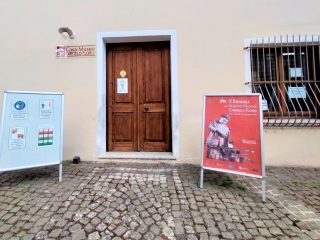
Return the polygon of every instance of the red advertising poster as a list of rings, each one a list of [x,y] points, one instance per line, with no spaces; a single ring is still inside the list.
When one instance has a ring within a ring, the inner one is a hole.
[[[260,102],[260,97],[257,93],[250,95],[235,95],[205,96],[204,99],[203,147],[202,151],[202,168],[245,175],[261,178],[264,177],[261,146],[262,134],[262,124]]]

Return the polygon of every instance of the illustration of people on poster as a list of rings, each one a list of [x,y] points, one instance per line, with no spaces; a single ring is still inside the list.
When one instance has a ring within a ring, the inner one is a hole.
[[[203,158],[203,167],[218,169],[225,171],[261,176],[262,175],[261,154],[260,118],[259,100],[259,96],[243,96],[206,96],[205,103],[204,135]]]

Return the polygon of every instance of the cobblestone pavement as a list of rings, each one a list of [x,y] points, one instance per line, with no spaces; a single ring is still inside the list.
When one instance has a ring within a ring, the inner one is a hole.
[[[259,180],[213,172],[205,172],[205,182],[204,189],[198,189],[199,167],[190,165],[145,164],[83,163],[75,165],[65,161],[62,184],[58,182],[58,167],[50,167],[2,173],[0,177],[0,239],[141,239],[320,239],[320,216],[319,212],[320,182],[319,175],[320,169],[280,168],[267,168],[267,202],[262,204],[259,189]]]

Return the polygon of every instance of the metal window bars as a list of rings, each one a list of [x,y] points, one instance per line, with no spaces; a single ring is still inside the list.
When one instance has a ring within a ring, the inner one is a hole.
[[[248,40],[245,48],[250,56],[250,81],[245,83],[250,86],[252,92],[261,94],[263,99],[264,121],[264,126],[271,126],[290,127],[295,126],[299,127],[310,126],[320,126],[320,36],[290,36],[285,36],[261,38]]]

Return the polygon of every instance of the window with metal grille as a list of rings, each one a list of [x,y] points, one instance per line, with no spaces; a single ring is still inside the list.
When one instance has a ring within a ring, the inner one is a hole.
[[[250,39],[245,41],[247,72],[247,84],[249,91],[261,94],[263,100],[264,119],[265,126],[320,126],[319,114],[320,108],[320,85],[320,36],[290,36],[283,37],[279,37],[256,39]]]

